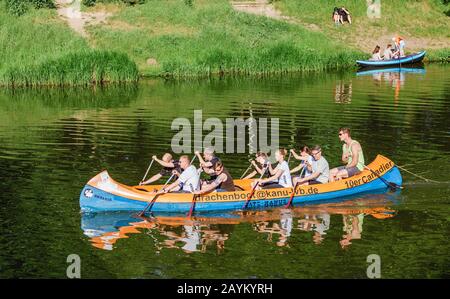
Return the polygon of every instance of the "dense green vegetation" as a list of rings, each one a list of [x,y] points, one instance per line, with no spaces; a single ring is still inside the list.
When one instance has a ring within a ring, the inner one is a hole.
[[[87,41],[73,32],[64,22],[57,17],[54,10],[44,9],[31,9],[25,14],[19,17],[9,14],[1,7],[0,12],[0,45],[0,54],[2,58],[0,62],[0,85],[29,86],[46,84],[47,85],[62,85],[66,84],[77,85],[110,82],[137,81],[138,72],[135,64],[125,54],[102,50],[92,50]]]
[[[111,18],[108,24],[88,28],[97,46],[103,48],[109,48],[126,53],[136,61],[142,73],[146,75],[155,75],[168,74],[178,76],[205,75],[217,73],[248,74],[280,73],[290,71],[304,71],[346,68],[354,64],[356,58],[364,55],[360,52],[349,49],[344,45],[337,42],[330,42],[323,34],[310,31],[300,26],[249,14],[234,11],[229,2],[225,0],[218,1],[195,1],[192,6],[188,6],[179,1],[151,1],[137,7],[128,7]],[[151,58],[157,62],[149,65],[146,61]]]
[[[321,32],[333,39],[345,42],[349,46],[369,51],[379,42],[381,47],[390,42],[390,38],[395,35],[400,35],[406,39],[407,51],[427,50],[431,55],[427,55],[428,61],[439,61],[450,60],[450,19],[445,12],[450,9],[447,0],[432,0],[426,1],[404,0],[381,1],[380,18],[368,18],[368,7],[366,1],[353,0],[327,1],[327,5],[318,5],[318,1],[312,0],[297,1],[293,0],[275,0],[273,5],[284,14],[296,18],[306,25],[313,25]],[[350,12],[353,20],[352,25],[346,24],[336,27],[331,18],[334,6],[339,7],[345,6]]]
[[[354,0],[336,1],[321,5],[316,1],[273,0],[275,7],[297,21],[293,23],[235,11],[227,0],[198,0],[194,1],[160,0],[84,0],[83,11],[92,12],[104,8],[112,14],[105,22],[85,27],[89,37],[83,37],[70,29],[66,22],[58,17],[52,0],[5,0],[0,7],[0,40],[1,44],[0,85],[85,84],[137,80],[138,76],[207,76],[213,74],[265,74],[346,69],[353,67],[356,59],[366,58],[374,44],[388,42],[391,36],[398,33],[407,39],[407,50],[427,49],[429,61],[448,61],[450,54],[448,46],[450,18],[445,15],[448,5],[443,1],[434,0],[424,1],[399,0],[382,3],[381,19],[366,18],[367,2]],[[331,12],[333,6],[345,6],[351,11],[354,21],[352,25],[335,26],[331,20]]]

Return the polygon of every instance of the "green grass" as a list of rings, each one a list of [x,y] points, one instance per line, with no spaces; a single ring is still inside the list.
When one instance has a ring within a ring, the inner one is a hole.
[[[98,84],[110,82],[136,81],[138,77],[137,66],[123,53],[116,53],[104,50],[92,50],[87,41],[77,35],[61,20],[56,15],[56,11],[47,9],[31,10],[25,15],[18,17],[6,13],[4,6],[0,4],[0,57],[0,85],[19,86],[52,85],[75,85]]]
[[[127,6],[122,3],[101,5],[114,15],[107,19],[106,23],[87,27],[89,36],[86,40],[73,31],[57,15],[55,10],[31,8],[27,13],[19,17],[7,14],[4,4],[0,6],[0,85],[28,86],[43,85],[80,85],[135,81],[141,76],[201,77],[216,74],[232,75],[236,74],[251,75],[280,74],[290,72],[301,72],[350,69],[355,66],[355,60],[367,58],[369,51],[361,45],[367,44],[373,47],[371,39],[378,36],[390,37],[394,34],[422,38],[421,42],[436,41],[438,45],[428,48],[428,61],[448,61],[449,51],[448,47],[450,18],[444,14],[446,7],[438,0],[421,1],[403,0],[382,1],[382,19],[370,21],[366,16],[366,1],[355,0],[329,1],[324,3],[313,0],[273,0],[274,5],[285,14],[300,20],[300,25],[235,11],[227,0],[195,0],[192,7],[179,0],[149,0],[143,5]],[[353,14],[354,24],[336,28],[331,20],[332,7],[345,5]],[[412,44],[407,38],[407,50],[412,50]],[[84,8],[84,11],[97,10],[101,7]]]
[[[349,48],[337,42],[330,42],[323,34],[309,31],[300,26],[249,14],[234,11],[227,0],[204,1],[194,1],[194,5],[191,9],[181,1],[169,0],[171,1],[149,1],[143,5],[125,8],[109,20],[109,24],[90,27],[88,31],[98,48],[107,48],[126,53],[136,62],[142,74],[149,75],[199,76],[222,73],[227,74],[260,74],[313,71],[348,68],[354,64],[355,59],[364,57],[363,53]],[[149,57],[157,60],[158,65],[147,65],[146,61]]]
[[[446,16],[445,12],[449,7],[443,4],[441,0],[418,1],[414,0],[397,0],[381,1],[381,17],[377,19],[372,19],[367,16],[367,1],[353,0],[327,1],[319,6],[317,0],[278,0],[273,3],[283,14],[293,17],[306,24],[314,24],[331,39],[345,42],[349,46],[369,51],[378,43],[383,46],[387,43],[391,42],[390,38],[395,35],[400,35],[406,39],[407,51],[428,50],[434,50],[449,47],[450,41],[450,17]],[[331,19],[332,12],[334,7],[344,6],[350,11],[354,23],[336,27]],[[441,51],[431,51],[435,53],[446,53]]]

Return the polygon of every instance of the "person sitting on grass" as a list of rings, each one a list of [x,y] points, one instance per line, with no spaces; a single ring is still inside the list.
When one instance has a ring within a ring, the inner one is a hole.
[[[204,184],[200,190],[193,192],[193,193],[198,195],[207,193],[215,190],[218,192],[230,192],[235,191],[235,187],[233,179],[228,171],[220,160],[215,163],[215,173],[217,177],[214,181],[210,183]]]
[[[352,22],[350,12],[344,7],[342,7],[338,9],[338,12],[340,17],[340,21],[343,25],[345,23],[343,22],[348,22],[350,25]]]

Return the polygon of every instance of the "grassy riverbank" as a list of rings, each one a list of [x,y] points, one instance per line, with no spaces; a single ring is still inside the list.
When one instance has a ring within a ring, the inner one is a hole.
[[[32,9],[24,15],[17,17],[6,13],[4,7],[0,5],[0,45],[0,57],[0,85],[21,86],[50,85],[84,85],[105,82],[121,82],[136,81],[138,77],[137,65],[124,54],[100,49],[92,49],[86,40],[76,34],[61,20],[57,16],[55,10],[43,9],[38,10]]]
[[[338,2],[352,12],[354,23],[336,28],[331,20],[331,10],[335,3],[321,4],[316,1],[274,0],[273,4],[282,13],[295,21],[289,22],[235,11],[228,0],[194,0],[192,7],[180,0],[151,0],[141,5],[129,6],[119,2],[100,4],[89,8],[82,6],[82,12],[105,10],[112,14],[105,22],[85,27],[88,37],[83,37],[74,31],[59,17],[54,9],[29,9],[27,13],[19,17],[8,14],[4,6],[0,4],[0,56],[0,85],[79,85],[108,82],[123,82],[136,81],[139,76],[172,76],[176,77],[207,76],[214,74],[245,74],[258,75],[282,73],[348,69],[354,67],[356,59],[367,58],[371,48],[377,43],[383,46],[396,33],[407,38],[407,50],[425,49],[429,51],[428,59],[435,61],[447,61],[450,53],[448,46],[449,35],[448,31],[450,18],[443,13],[445,7],[438,0],[420,1],[395,0],[388,3],[383,2],[382,17],[378,20],[369,20],[366,16],[366,1],[347,0]]]
[[[152,75],[197,76],[222,73],[233,74],[257,74],[327,70],[347,68],[353,65],[356,58],[365,55],[361,52],[349,48],[338,42],[330,42],[323,34],[309,31],[303,27],[264,17],[234,11],[227,0],[204,1],[196,0],[191,8],[180,1],[171,1],[149,1],[145,4],[132,7],[126,7],[109,19],[107,24],[88,27],[88,31],[99,48],[108,48],[127,53],[137,63],[142,74]],[[152,63],[146,63],[150,58]]]
[[[406,39],[407,51],[427,50],[426,61],[450,61],[450,17],[445,14],[450,9],[450,5],[445,5],[442,0],[415,1],[411,0],[401,0],[381,1],[380,18],[368,18],[368,7],[366,1],[352,0],[328,1],[328,5],[318,5],[317,0],[272,0],[274,6],[282,13],[299,21],[307,27],[314,27],[318,31],[323,33],[333,40],[341,41],[350,47],[357,48],[369,53],[378,44],[384,48],[394,35],[399,35]],[[333,6],[341,7],[345,6],[350,12],[354,22],[350,25],[346,24],[336,27],[331,19]]]

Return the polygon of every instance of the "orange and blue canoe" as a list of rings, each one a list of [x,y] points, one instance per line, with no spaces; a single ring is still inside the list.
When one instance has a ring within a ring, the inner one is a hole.
[[[379,154],[374,161],[367,166],[373,171],[364,170],[356,176],[330,183],[297,187],[292,203],[293,205],[303,203],[348,197],[362,193],[368,193],[372,191],[389,188],[385,182],[390,182],[400,186],[402,182],[402,177],[399,170],[392,161]],[[159,190],[163,185],[130,186],[116,182],[110,176],[106,169],[87,182],[80,195],[80,207],[83,212],[124,211],[142,211],[154,197],[153,189]],[[241,210],[251,192],[252,179],[233,180],[238,190],[231,192],[212,192],[196,197],[195,212],[205,212],[235,210]],[[257,190],[248,205],[246,209],[263,209],[286,205],[293,191],[293,188],[276,188],[272,189]],[[177,213],[189,211],[194,195],[190,193],[168,193],[159,196],[152,207],[152,212],[172,212]]]

